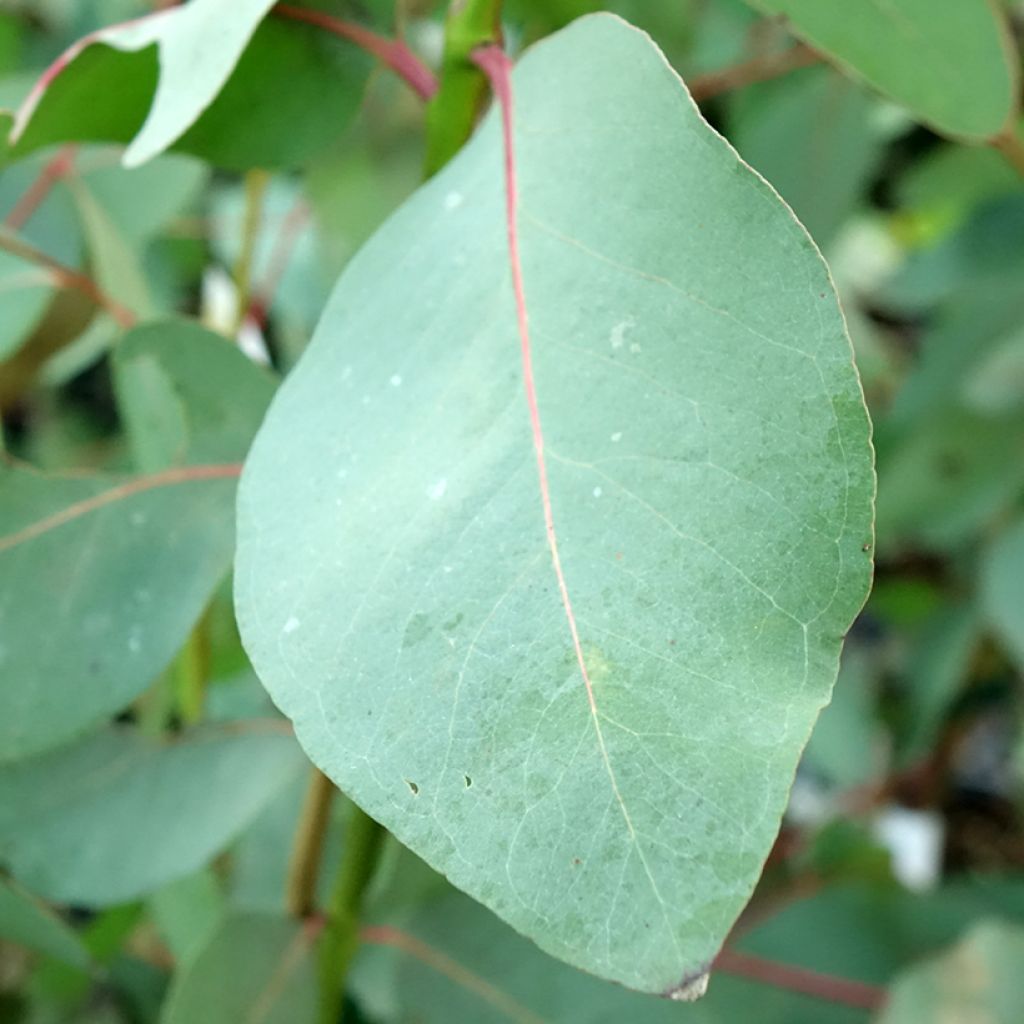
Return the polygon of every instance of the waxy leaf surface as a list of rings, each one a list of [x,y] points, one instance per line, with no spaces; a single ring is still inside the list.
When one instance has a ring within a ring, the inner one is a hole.
[[[154,742],[126,729],[110,729],[59,750],[0,768],[0,860],[21,882],[52,901],[100,905],[126,902],[199,869],[252,821],[264,807],[302,771],[307,762],[279,719],[232,728],[211,729],[178,742]]]
[[[795,33],[838,64],[905,106],[917,117],[939,130],[959,137],[981,139],[997,135],[1009,126],[1016,103],[1017,77],[1016,61],[1004,15],[993,0],[845,0],[840,3],[818,0],[748,0],[766,13],[786,16]]]
[[[240,491],[236,593],[241,632],[256,669],[314,761],[350,796],[426,860],[553,955],[643,991],[692,995],[751,891],[776,833],[800,752],[835,679],[841,638],[866,595],[870,569],[872,476],[868,423],[842,318],[824,263],[792,213],[704,122],[675,74],[646,36],[612,16],[592,16],[531,49],[514,74],[522,257],[553,520],[593,699],[583,679],[549,551],[524,383],[506,237],[502,142],[494,114],[462,154],[400,209],[347,268],[304,357],[274,402],[251,454]]]

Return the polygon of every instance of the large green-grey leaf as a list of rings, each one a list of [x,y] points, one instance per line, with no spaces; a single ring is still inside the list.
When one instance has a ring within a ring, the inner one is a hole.
[[[20,881],[53,901],[105,905],[128,901],[197,870],[239,833],[269,801],[301,772],[306,762],[293,740],[272,720],[266,723],[208,731],[178,742],[153,742],[128,729],[107,730],[74,745],[0,768],[0,857]]]
[[[57,959],[73,967],[84,968],[88,965],[88,954],[73,930],[51,910],[18,886],[0,877],[0,938],[14,942]]]
[[[941,131],[964,138],[983,139],[999,134],[1009,126],[1016,106],[1017,62],[1003,14],[988,0],[872,0],[845,0],[841,4],[816,0],[748,0],[766,13],[786,15],[797,34],[843,67],[907,107],[916,116]]]
[[[1018,1024],[1024,1004],[1024,929],[995,920],[989,920],[976,925],[960,943],[946,955],[910,969],[895,982],[885,1009],[879,1019],[879,1024],[946,1024],[976,1022],[988,1024]]]
[[[227,6],[220,0],[196,0],[94,33],[80,40],[48,70],[14,118],[8,158],[22,155],[49,144],[66,141],[130,142],[125,160],[133,166],[172,146],[230,169],[295,166],[331,142],[356,109],[370,60],[353,46],[314,27],[273,17],[260,22],[273,0],[243,0]]]
[[[142,328],[125,338],[118,361],[120,389],[131,396],[132,372],[147,366],[180,404],[183,441],[154,472],[126,478],[95,475],[47,476],[19,466],[0,466],[0,706],[0,762],[54,746],[124,707],[167,666],[231,564],[234,536],[232,509],[238,466],[273,388],[270,378],[222,338],[188,324],[171,322]],[[137,414],[129,417],[133,440],[151,436]]]
[[[311,954],[313,934],[309,926],[273,915],[249,913],[228,918],[183,972],[175,978],[161,1013],[161,1024],[227,1024],[242,1021],[253,1024],[312,1024],[317,1018],[317,986],[315,962]]]
[[[346,270],[307,353],[275,402],[250,456],[240,498],[236,595],[242,635],[256,668],[316,764],[405,843],[553,955],[639,989],[683,995],[703,974],[753,887],[778,826],[799,754],[835,679],[840,641],[867,590],[870,569],[872,478],[867,419],[829,274],[808,236],[777,197],[703,121],[677,78],[647,38],[614,16],[585,18],[531,50],[515,74],[521,243],[554,522],[595,702],[591,709],[549,554],[523,385],[505,235],[502,147],[494,116],[463,153],[388,222]]]

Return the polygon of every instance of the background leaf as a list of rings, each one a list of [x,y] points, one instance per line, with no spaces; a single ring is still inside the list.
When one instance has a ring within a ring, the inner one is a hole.
[[[944,1024],[949,1021],[983,1020],[992,1024],[1012,1024],[1018,1019],[1024,1000],[1024,928],[995,921],[979,923],[950,953],[927,964],[912,968],[894,984],[888,1004],[879,1019],[879,1024]]]
[[[83,141],[134,142],[125,156],[132,167],[170,146],[230,169],[297,166],[328,144],[355,112],[370,61],[351,45],[307,25],[272,17],[254,28],[270,4],[267,0],[250,0],[227,9],[217,0],[201,0],[142,18],[133,24],[98,30],[60,73],[38,92],[37,102],[20,110],[16,137],[8,151],[8,160],[56,142]]]
[[[251,913],[236,915],[227,919],[187,969],[174,981],[161,1017],[161,1024],[225,1024],[238,1020],[263,1024],[312,1024],[316,1019],[316,984],[315,963],[310,955],[313,933],[310,926],[269,915]]]
[[[55,746],[124,707],[166,667],[230,567],[233,551],[232,505],[237,467],[274,387],[271,378],[222,338],[185,322],[145,326],[123,340],[118,362],[124,409],[144,466],[166,470],[165,475],[112,478],[103,476],[48,477],[18,466],[0,467],[0,662],[5,676],[19,682],[0,691],[0,762]],[[141,359],[165,384],[164,398],[177,404],[179,436],[167,443],[163,424],[144,419],[144,409],[159,407],[131,374]],[[42,649],[36,641],[36,628],[45,621],[49,640]],[[148,454],[160,442],[166,457]]]
[[[85,968],[89,961],[87,952],[72,929],[54,913],[18,886],[4,879],[0,879],[0,937],[57,959],[74,967]]]
[[[280,790],[300,772],[306,762],[294,743],[273,721],[244,730],[220,729],[172,743],[149,742],[129,729],[105,730],[75,745],[0,769],[0,857],[23,884],[56,902],[110,905],[138,897],[197,870],[234,838]]]
[[[987,0],[944,0],[940,6],[928,0],[849,0],[841,4],[823,3],[818,0],[750,0],[752,5],[768,13],[784,15],[801,38],[896,101],[908,107],[913,114],[942,132],[966,138],[987,139],[1009,127],[1017,102],[1018,73],[1003,12]]]

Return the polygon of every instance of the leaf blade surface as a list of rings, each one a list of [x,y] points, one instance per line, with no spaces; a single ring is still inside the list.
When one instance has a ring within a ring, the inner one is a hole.
[[[778,825],[797,758],[834,681],[840,638],[863,600],[869,577],[873,481],[865,411],[831,282],[812,242],[778,198],[703,121],[676,77],[646,37],[611,16],[585,18],[531,51],[515,74],[522,257],[554,519],[598,712],[592,716],[551,566],[521,372],[506,248],[501,143],[493,117],[461,155],[386,224],[344,274],[309,351],[277,398],[256,442],[240,490],[236,596],[242,635],[258,672],[316,764],[405,843],[553,955],[642,990],[672,994],[703,974],[752,888]]]

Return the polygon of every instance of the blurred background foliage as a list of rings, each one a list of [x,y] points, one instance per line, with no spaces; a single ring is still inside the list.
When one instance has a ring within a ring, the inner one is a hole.
[[[705,115],[791,204],[827,257],[844,304],[875,429],[879,478],[877,574],[873,596],[848,638],[834,701],[821,718],[795,782],[790,812],[749,911],[737,928],[735,949],[750,957],[714,976],[708,997],[691,1008],[659,1003],[590,979],[548,958],[394,845],[376,882],[348,1008],[351,1021],[672,1021],[885,1022],[1024,1019],[1024,738],[1021,731],[1024,614],[1024,178],[995,149],[942,139],[898,106],[815,58],[769,81],[722,89],[717,73],[794,45],[784,26],[737,0],[507,0],[503,25],[512,51],[593,9],[611,9],[649,31],[701,99]],[[236,639],[226,584],[205,614],[202,657],[211,681],[201,726],[184,721],[173,694],[188,682],[188,651],[109,729],[0,771],[0,1022],[299,1022],[314,1018],[313,926],[286,915],[285,880],[304,787],[304,761],[255,680]],[[252,139],[197,135],[193,146],[126,171],[116,146],[83,143],[7,157],[0,173],[0,221],[46,257],[89,274],[119,306],[142,318],[188,313],[282,374],[297,360],[345,261],[422,178],[423,106],[403,84],[341,41],[316,39],[325,63],[359,79],[358,103],[336,101],[318,78],[299,99],[320,111],[272,173],[243,173]],[[43,471],[128,471],[162,463],[129,425],[163,407],[147,391],[145,342],[113,356],[124,325],[36,264],[0,251],[0,409],[8,454]],[[13,110],[49,62],[84,33],[152,10],[145,0],[5,0],[0,6],[0,105]],[[430,0],[307,3],[405,38],[431,66],[440,62],[444,9]],[[827,1002],[757,979],[761,959],[861,984]],[[213,429],[222,430],[237,390],[259,417],[262,383],[238,380],[233,363],[212,381],[221,398],[202,407]],[[270,42],[263,44],[283,73],[306,52]],[[152,742],[169,721],[187,736],[171,749]],[[1015,33],[1024,29],[1022,4],[1004,4]],[[894,984],[892,1000],[879,1012],[881,986]],[[330,849],[343,842],[339,811]]]

